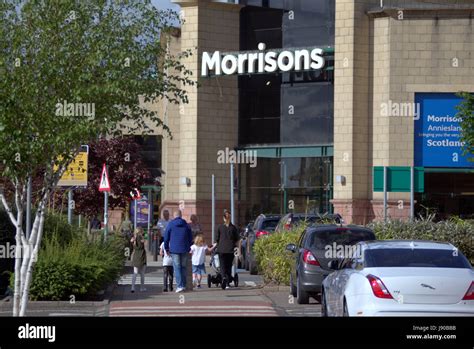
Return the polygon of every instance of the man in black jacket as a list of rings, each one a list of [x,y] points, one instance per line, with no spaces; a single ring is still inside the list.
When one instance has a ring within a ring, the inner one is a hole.
[[[219,255],[219,259],[222,279],[223,279],[223,285],[226,285],[229,289],[229,285],[232,279],[232,268],[234,257],[234,249],[237,245],[240,238],[237,228],[231,223],[231,211],[225,210],[223,215],[224,223],[219,226],[217,232],[216,240],[217,246],[216,250]]]

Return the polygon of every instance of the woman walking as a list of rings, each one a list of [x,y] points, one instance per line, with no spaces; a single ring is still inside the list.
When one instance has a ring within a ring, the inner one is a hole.
[[[135,286],[137,275],[140,274],[141,280],[141,284],[140,291],[144,292],[147,289],[144,287],[145,283],[146,259],[147,261],[145,246],[145,241],[142,228],[139,227],[134,230],[134,235],[131,240],[133,248],[132,261],[133,271],[131,292],[134,293],[135,291]]]

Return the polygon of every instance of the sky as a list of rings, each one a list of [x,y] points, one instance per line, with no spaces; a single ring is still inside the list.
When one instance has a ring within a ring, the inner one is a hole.
[[[153,5],[156,7],[160,9],[172,9],[179,12],[180,8],[181,7],[176,4],[171,3],[171,0],[152,0]]]

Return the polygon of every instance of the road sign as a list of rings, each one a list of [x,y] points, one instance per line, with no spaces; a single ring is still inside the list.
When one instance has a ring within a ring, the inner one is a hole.
[[[58,183],[58,186],[65,187],[77,186],[86,187],[88,180],[88,146],[82,146],[81,150],[76,156],[66,169]]]
[[[104,162],[100,182],[99,191],[104,192],[110,192],[110,184],[108,175],[105,163]]]

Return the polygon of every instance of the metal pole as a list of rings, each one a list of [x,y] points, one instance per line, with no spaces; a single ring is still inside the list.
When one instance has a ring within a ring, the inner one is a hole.
[[[27,188],[27,198],[26,217],[26,238],[29,239],[31,231],[31,209],[32,189],[32,177],[30,176],[28,177]]]
[[[108,193],[106,190],[104,193],[104,240],[107,240],[108,230]]]
[[[411,166],[410,171],[410,220],[413,221],[414,219],[414,190],[415,192],[414,183],[414,168],[415,167]]]
[[[387,220],[387,168],[385,165],[383,168],[383,211],[384,221],[386,224]]]
[[[82,215],[79,215],[78,218],[78,226],[81,227],[82,219]]]
[[[232,162],[230,165],[230,186],[231,190],[230,194],[230,198],[231,204],[230,202],[231,208],[230,206],[231,214],[231,223],[234,224],[235,224],[234,213],[234,165]]]
[[[73,190],[71,187],[68,192],[68,224],[72,225],[72,219],[73,211],[72,207],[73,199]]]
[[[215,241],[215,177],[213,173],[212,175],[212,216],[212,223],[211,227],[212,231],[212,243],[216,242]]]
[[[138,228],[137,227],[137,199],[135,199],[134,202],[134,229]]]

